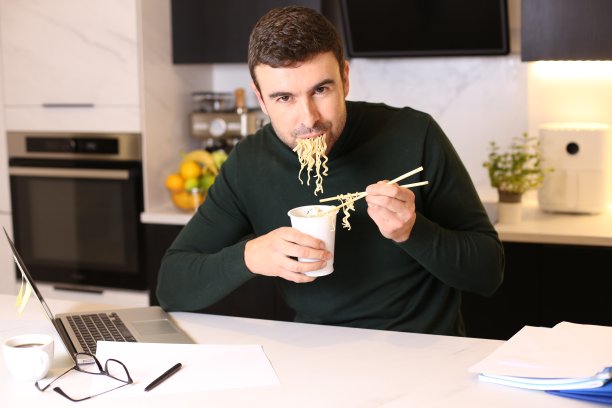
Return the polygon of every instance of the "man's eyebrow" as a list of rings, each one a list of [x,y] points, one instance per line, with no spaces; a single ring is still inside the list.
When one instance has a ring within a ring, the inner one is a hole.
[[[284,96],[289,96],[293,95],[293,93],[285,91],[279,91],[268,94],[269,99],[273,99]],[[336,83],[333,79],[326,79],[314,85],[311,89],[311,91],[323,86]]]
[[[334,84],[335,82],[334,80],[330,78],[331,79],[326,79],[318,83],[311,88],[311,90],[314,90],[320,87],[327,85]]]
[[[273,99],[284,96],[289,96],[293,94],[290,92],[282,91],[278,91],[270,94],[267,96],[271,99]]]

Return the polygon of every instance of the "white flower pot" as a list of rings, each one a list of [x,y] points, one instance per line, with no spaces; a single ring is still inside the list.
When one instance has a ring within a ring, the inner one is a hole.
[[[520,202],[508,203],[510,202],[498,202],[498,215],[497,220],[499,224],[516,224],[520,222],[522,218],[522,203]]]

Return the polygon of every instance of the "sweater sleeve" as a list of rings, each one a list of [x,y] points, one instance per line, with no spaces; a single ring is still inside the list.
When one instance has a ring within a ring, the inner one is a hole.
[[[434,120],[431,118],[424,143],[422,160],[426,179],[430,181],[429,188],[423,189],[422,204],[417,203],[417,218],[409,239],[399,245],[439,280],[450,286],[462,290],[487,295],[493,294],[503,281],[504,259],[503,247],[497,233],[491,223],[467,171],[449,140]]]
[[[209,192],[205,202],[181,231],[163,257],[158,277],[157,296],[161,306],[167,310],[177,310],[192,311],[207,307],[217,302],[254,276],[247,268],[244,261],[244,249],[251,230],[248,222],[244,216],[236,198],[235,185],[232,189],[232,182],[237,179],[234,175],[235,160],[231,154]]]

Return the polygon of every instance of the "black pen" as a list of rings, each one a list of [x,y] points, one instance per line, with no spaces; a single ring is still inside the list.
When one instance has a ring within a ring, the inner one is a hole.
[[[145,387],[144,391],[149,391],[156,387],[157,386],[170,377],[179,370],[181,369],[182,365],[181,363],[178,363],[172,367]]]

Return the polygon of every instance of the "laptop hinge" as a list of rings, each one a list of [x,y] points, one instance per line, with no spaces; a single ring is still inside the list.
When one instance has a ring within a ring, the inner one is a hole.
[[[71,358],[76,362],[75,357],[77,351],[68,335],[66,330],[63,324],[60,319],[54,318],[52,322],[56,329],[60,337],[62,338],[62,342],[65,346]]]

